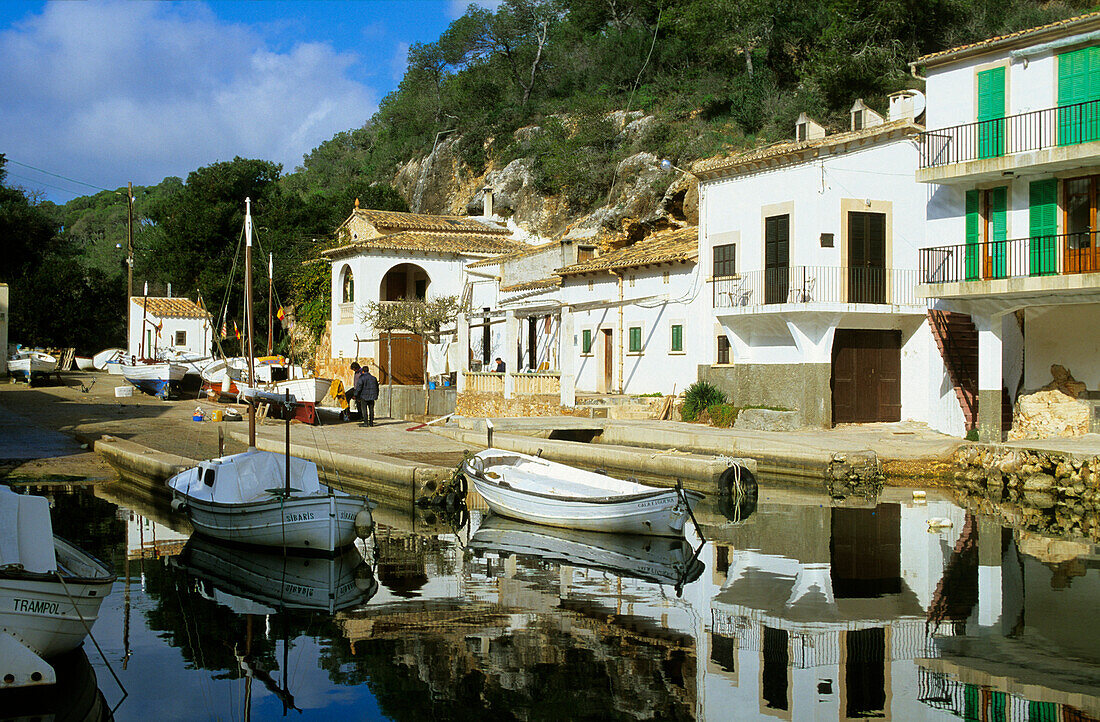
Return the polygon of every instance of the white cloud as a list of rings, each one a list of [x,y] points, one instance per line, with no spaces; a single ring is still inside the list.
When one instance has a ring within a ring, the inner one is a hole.
[[[391,58],[391,79],[396,83],[401,82],[408,67],[408,55],[410,47],[410,43],[406,42],[398,42],[393,55]]]
[[[449,5],[449,13],[452,18],[457,18],[464,15],[469,5],[474,5],[494,11],[501,5],[503,0],[450,0]]]
[[[8,69],[0,78],[0,152],[14,159],[110,188],[126,183],[153,184],[168,175],[184,176],[198,167],[239,155],[277,161],[289,172],[299,165],[303,155],[335,133],[362,125],[376,110],[378,93],[349,77],[355,56],[337,52],[327,43],[300,43],[284,52],[273,52],[250,27],[220,23],[205,5],[120,2],[47,3],[40,13],[0,33],[0,66]]]

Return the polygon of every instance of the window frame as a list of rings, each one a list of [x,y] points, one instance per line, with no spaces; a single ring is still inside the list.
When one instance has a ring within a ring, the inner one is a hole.
[[[641,325],[628,326],[628,354],[640,355],[644,353],[644,342],[643,329]]]
[[[683,329],[683,323],[674,323],[670,325],[670,354],[684,354]],[[677,337],[677,331],[679,331],[679,340]],[[679,346],[677,349],[677,340],[679,341]]]
[[[731,365],[730,356],[731,358],[731,345],[728,338],[724,333],[716,337],[716,365]],[[724,354],[725,360],[722,359]]]
[[[732,243],[716,245],[712,247],[712,278],[729,278],[737,276],[736,251],[737,242]]]
[[[174,331],[174,346],[176,347],[187,346],[187,334],[186,330],[178,329]]]
[[[581,336],[581,356],[591,356],[594,337],[593,329],[582,329]]]

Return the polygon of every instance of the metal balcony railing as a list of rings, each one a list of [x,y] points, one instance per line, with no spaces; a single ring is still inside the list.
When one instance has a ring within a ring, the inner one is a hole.
[[[920,283],[945,283],[1036,276],[1045,276],[1094,272],[1100,270],[1100,250],[1096,247],[1100,238],[1100,232],[1095,230],[1084,232],[924,248],[918,251]]]
[[[915,294],[918,275],[916,269],[896,269],[868,266],[791,266],[784,268],[750,271],[731,277],[715,278],[712,283],[712,303],[714,308],[758,307],[776,304],[795,304],[803,306],[825,303],[851,303],[901,305],[919,304]]]
[[[979,121],[925,132],[919,138],[919,168],[923,169],[982,159],[989,159],[1017,153],[1061,146],[1070,146],[1100,139],[1100,100],[1086,102],[1027,112],[1002,118]]]

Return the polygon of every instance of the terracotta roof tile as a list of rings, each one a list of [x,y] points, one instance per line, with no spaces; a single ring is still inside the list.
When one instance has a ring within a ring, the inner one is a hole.
[[[436,231],[507,235],[511,233],[507,228],[492,223],[479,221],[469,217],[441,215],[421,214],[365,209],[356,209],[353,215],[364,219],[381,231]]]
[[[557,273],[563,276],[644,266],[659,263],[692,261],[698,256],[698,227],[693,226],[659,231],[629,246],[605,254],[584,262],[558,269]]]
[[[693,172],[701,178],[708,179],[729,175],[761,163],[773,164],[801,160],[801,154],[808,151],[830,148],[853,142],[889,140],[891,136],[915,135],[924,129],[908,120],[898,120],[888,122],[858,131],[852,131],[828,135],[823,138],[804,141],[783,141],[729,156],[712,157],[696,163],[693,167]]]
[[[205,318],[210,315],[201,305],[185,297],[144,297],[132,296],[131,301],[140,309],[145,308],[148,314],[163,318],[175,317],[180,318]]]
[[[509,293],[555,287],[560,285],[561,281],[561,277],[556,275],[547,278],[523,282],[500,287],[500,292],[505,293]]]
[[[523,244],[498,234],[422,232],[405,231],[357,241],[353,243],[324,251],[320,254],[326,258],[333,259],[353,255],[358,251],[371,249],[452,253],[501,254],[517,251]]]
[[[987,52],[1006,45],[1023,44],[1031,44],[1048,36],[1056,36],[1071,32],[1080,32],[1086,25],[1100,24],[1100,11],[1098,11],[1057,21],[1044,25],[1018,31],[947,49],[919,57],[913,64],[927,67],[947,62],[983,52]]]

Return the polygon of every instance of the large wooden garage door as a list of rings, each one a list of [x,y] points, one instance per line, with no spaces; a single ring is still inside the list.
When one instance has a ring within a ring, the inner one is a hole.
[[[883,421],[899,421],[901,416],[900,375],[901,345],[901,332],[894,330],[865,330],[837,329],[834,338],[832,360],[832,381],[833,423],[859,423]]]
[[[389,333],[381,332],[379,342],[379,370],[378,379],[380,384],[413,385],[422,385],[424,369],[423,348],[420,335],[406,333]],[[393,380],[390,382],[390,373],[391,363]]]

